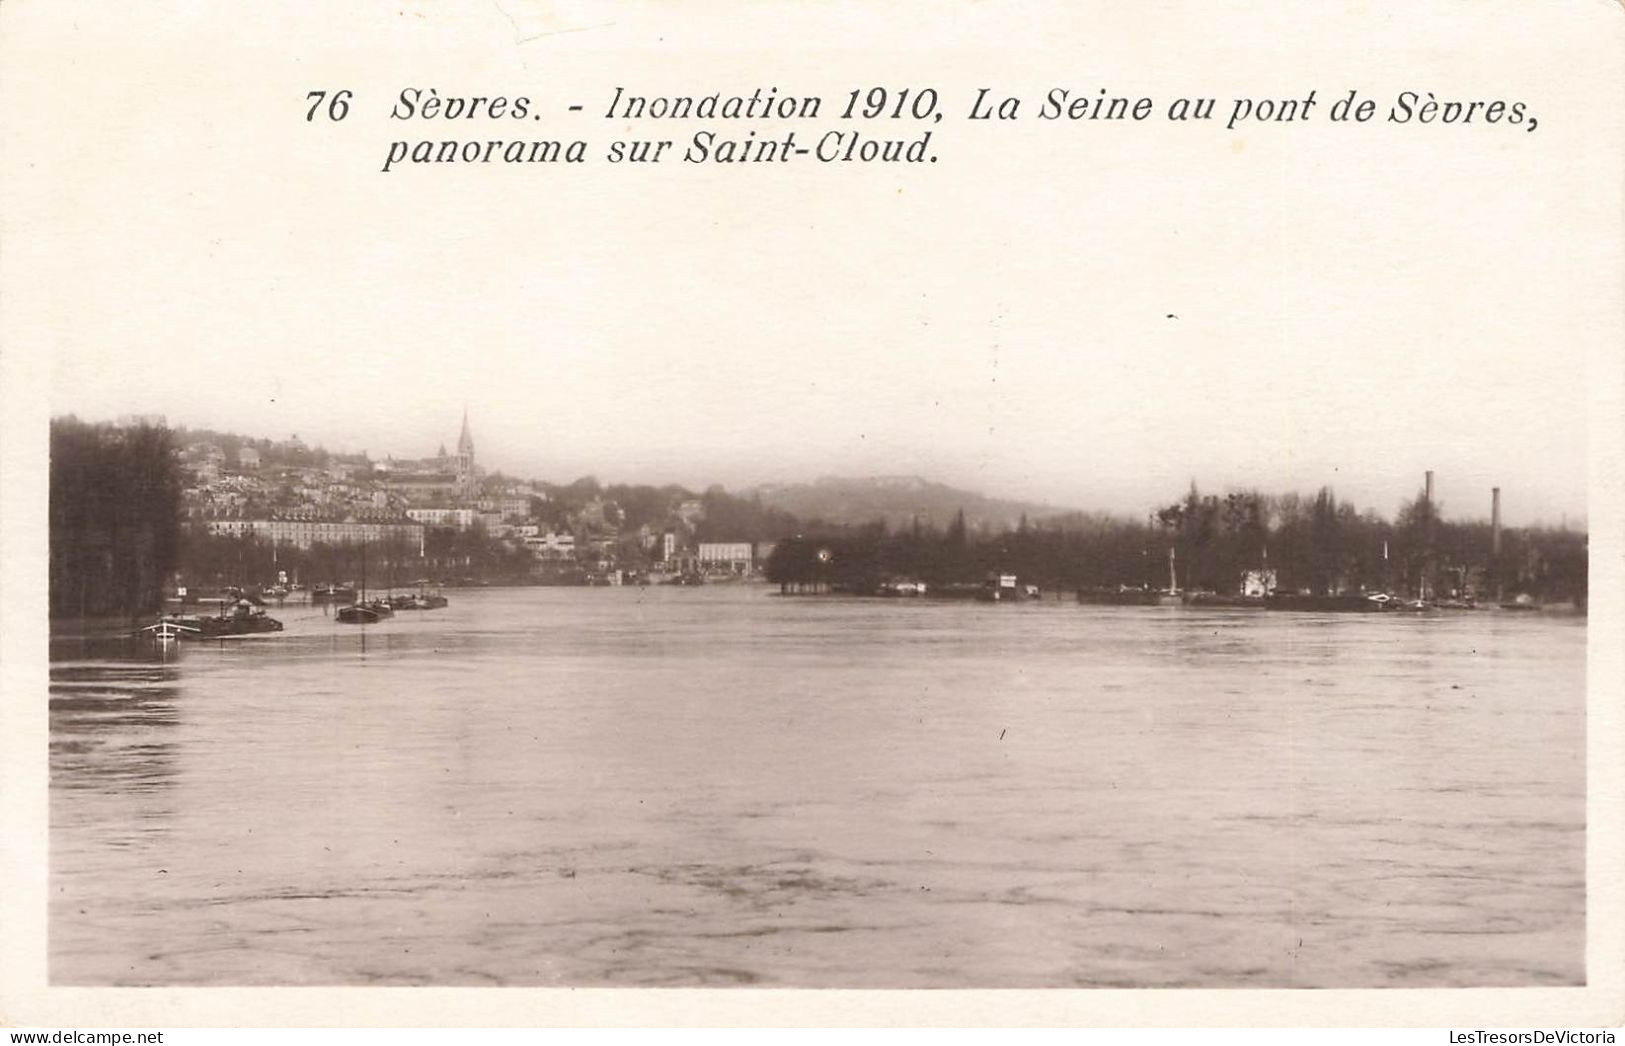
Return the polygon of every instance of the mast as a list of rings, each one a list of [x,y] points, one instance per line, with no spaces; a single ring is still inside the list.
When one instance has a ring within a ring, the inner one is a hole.
[[[1152,587],[1151,576],[1151,569],[1149,563],[1149,546],[1154,543],[1156,528],[1156,514],[1148,511],[1147,520],[1147,533],[1145,541],[1145,545],[1142,549],[1142,588],[1149,591]]]

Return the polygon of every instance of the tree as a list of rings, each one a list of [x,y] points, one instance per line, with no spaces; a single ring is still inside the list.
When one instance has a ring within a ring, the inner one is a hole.
[[[161,605],[164,585],[174,567],[178,547],[180,504],[179,468],[171,435],[166,428],[143,425],[126,428],[86,424],[71,417],[52,420],[49,509],[49,603],[51,615],[119,615],[131,617],[155,611]]]

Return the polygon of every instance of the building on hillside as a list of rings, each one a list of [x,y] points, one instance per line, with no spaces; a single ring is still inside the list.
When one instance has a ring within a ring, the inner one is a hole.
[[[550,532],[523,538],[524,544],[538,560],[576,560],[576,539],[571,533]]]
[[[750,573],[753,568],[753,545],[749,542],[699,542],[697,548],[697,559],[702,570],[708,572],[721,572],[742,575]]]
[[[496,513],[502,520],[523,519],[529,516],[531,511],[531,503],[528,497],[508,495],[502,496],[480,497],[475,503],[475,507],[483,513]]]
[[[209,533],[222,536],[255,537],[273,544],[290,544],[302,549],[308,549],[318,543],[331,545],[400,543],[422,553],[424,528],[422,524],[403,517],[365,511],[338,513],[324,513],[307,510],[291,510],[252,517],[225,517],[210,519],[204,524]]]
[[[404,512],[407,517],[427,526],[445,529],[466,530],[474,526],[477,516],[475,509],[444,507],[411,507]]]
[[[398,493],[410,503],[415,504],[449,500],[457,495],[460,488],[458,478],[455,474],[446,472],[422,472],[406,470],[391,463],[380,466],[374,477],[375,482],[387,490]]]
[[[419,459],[389,459],[374,465],[373,480],[391,490],[399,492],[414,505],[427,505],[435,502],[472,501],[478,494],[479,474],[474,457],[474,445],[465,407],[456,454],[447,454],[443,444],[435,456]]]

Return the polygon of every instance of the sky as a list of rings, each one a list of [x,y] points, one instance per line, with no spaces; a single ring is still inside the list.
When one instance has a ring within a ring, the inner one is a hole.
[[[1502,486],[1508,523],[1579,521],[1587,515],[1589,411],[1598,368],[1618,365],[1618,322],[1599,277],[1617,269],[1619,214],[1610,158],[1586,151],[1580,92],[1505,63],[1489,78],[1497,39],[1442,52],[1421,28],[1415,47],[1439,89],[1525,99],[1544,120],[1539,130],[1264,124],[1241,128],[964,121],[978,84],[1035,103],[1052,85],[1166,99],[1199,86],[1216,95],[1278,84],[1282,96],[1315,86],[1326,106],[1346,83],[1380,99],[1407,85],[1329,23],[1293,52],[1218,43],[1198,17],[1161,26],[1165,62],[1148,66],[1126,23],[1105,23],[1063,50],[1033,26],[1008,27],[1010,48],[975,50],[985,25],[944,24],[892,48],[839,52],[839,67],[940,85],[946,119],[932,129],[939,163],[908,166],[427,167],[377,171],[391,139],[506,133],[605,141],[623,134],[686,139],[694,125],[616,125],[600,117],[616,85],[653,94],[768,87],[840,101],[851,82],[815,44],[836,25],[746,23],[759,47],[710,52],[698,26],[513,40],[522,25],[457,8],[458,49],[418,24],[378,26],[372,51],[313,45],[292,57],[271,45],[321,28],[258,7],[260,42],[200,49],[186,20],[130,37],[114,16],[64,43],[83,52],[52,87],[62,115],[21,133],[57,187],[43,213],[54,248],[31,265],[51,411],[91,418],[162,412],[171,422],[405,457],[453,446],[466,404],[483,466],[546,480],[746,485],[840,475],[913,474],[1002,496],[1135,514],[1199,485],[1309,491],[1328,484],[1344,499],[1391,515],[1434,469],[1446,516],[1487,517],[1490,486]],[[532,96],[544,119],[514,129],[392,123],[383,117],[396,91],[416,83]],[[304,122],[304,91],[326,82],[353,84],[356,112],[341,125]],[[184,68],[184,80],[128,75],[130,64]]]

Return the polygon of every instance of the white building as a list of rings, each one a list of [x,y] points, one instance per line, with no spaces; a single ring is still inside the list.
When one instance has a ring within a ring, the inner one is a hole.
[[[471,529],[478,516],[477,510],[465,508],[419,508],[408,508],[405,514],[410,518],[427,526],[463,530]]]
[[[531,506],[529,497],[510,496],[482,497],[475,502],[475,506],[482,512],[495,513],[503,520],[521,519],[529,517]]]
[[[1243,573],[1241,585],[1241,595],[1252,597],[1261,597],[1270,595],[1276,590],[1277,578],[1276,572],[1270,568],[1265,570],[1248,570]]]
[[[753,545],[749,542],[700,542],[697,549],[697,558],[703,570],[722,570],[737,574],[749,573],[753,565]]]
[[[576,542],[574,534],[551,532],[525,537],[524,543],[538,559],[555,560],[572,560],[576,558]]]
[[[318,543],[334,545],[367,543],[381,545],[388,543],[403,544],[418,552],[422,551],[424,527],[420,524],[400,519],[371,520],[350,515],[340,517],[303,513],[291,513],[280,518],[221,518],[207,521],[206,528],[210,534],[240,537],[252,536],[276,544],[290,544],[305,550]]]

